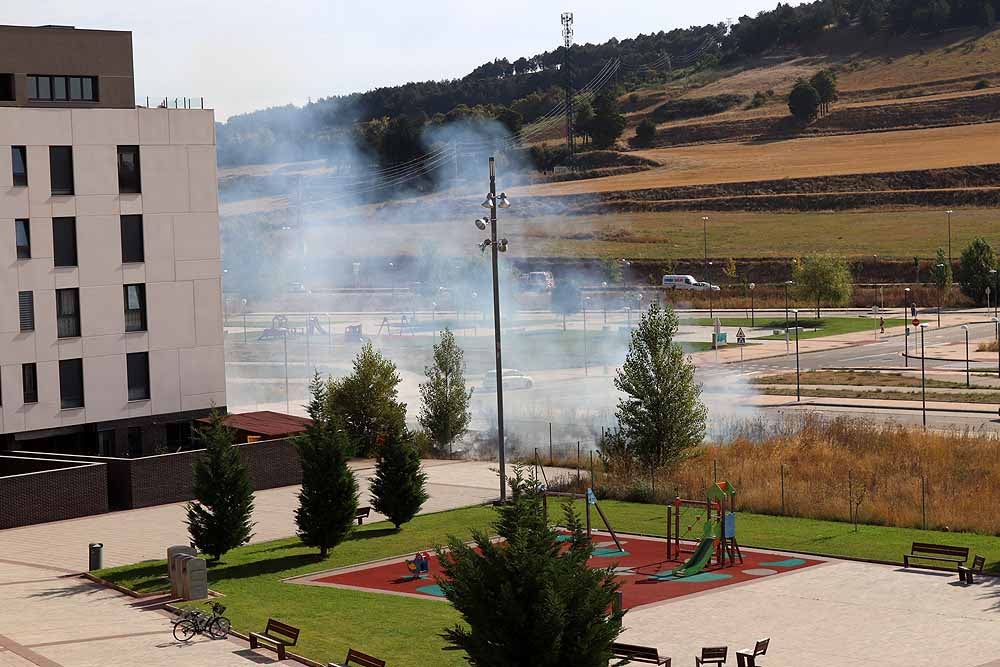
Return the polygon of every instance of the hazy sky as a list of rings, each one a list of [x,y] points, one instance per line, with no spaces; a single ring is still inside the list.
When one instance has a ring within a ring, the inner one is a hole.
[[[489,3],[466,0],[287,0],[280,2],[221,0],[146,0],[140,3],[105,0],[36,0],[4,4],[2,22],[21,25],[66,24],[89,28],[125,29],[133,32],[137,97],[204,97],[220,118],[264,107],[291,103],[411,81],[459,77],[492,58],[527,56],[557,47],[561,42],[560,12],[574,12],[576,43],[594,43],[679,27],[712,23],[774,7],[778,0],[713,0],[707,3],[672,0],[511,0]]]

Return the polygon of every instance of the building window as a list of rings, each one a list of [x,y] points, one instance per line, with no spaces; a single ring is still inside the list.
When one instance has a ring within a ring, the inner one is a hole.
[[[50,146],[50,167],[51,195],[74,195],[73,158],[71,146]]]
[[[121,236],[122,258],[122,263],[139,263],[144,262],[144,249],[143,220],[141,215],[123,215],[121,218]]]
[[[25,404],[38,403],[37,371],[35,363],[22,364],[22,375],[23,401]]]
[[[80,331],[79,290],[75,288],[68,289],[56,289],[57,333],[58,338],[80,337]]]
[[[133,401],[146,400],[150,398],[150,385],[148,352],[127,353],[127,370],[128,392],[128,400]]]
[[[20,332],[30,332],[35,330],[34,316],[33,292],[29,291],[20,291],[18,294],[20,330]]]
[[[147,319],[145,285],[141,284],[124,285],[125,325],[126,332],[146,331],[147,327]]]
[[[70,267],[77,266],[78,260],[75,218],[69,217],[53,218],[54,266],[59,267]]]
[[[15,219],[15,233],[16,253],[17,259],[31,259],[30,228],[29,220],[25,219]]]
[[[59,366],[61,409],[67,409],[84,408],[84,391],[82,359],[69,359],[60,361]]]
[[[28,186],[27,170],[26,165],[27,161],[26,146],[12,146],[12,160],[13,182],[13,186]]]
[[[112,429],[107,429],[97,431],[98,452],[98,456],[115,456],[115,431]]]
[[[98,93],[97,78],[92,76],[28,75],[28,98],[32,101],[74,101],[93,102],[98,100]]]
[[[14,74],[10,73],[0,73],[0,101],[16,101],[14,78]]]
[[[139,146],[118,146],[118,176],[120,193],[137,193],[141,192],[140,164]]]
[[[136,457],[142,455],[142,428],[136,426],[127,428],[127,456],[131,457],[135,456]]]

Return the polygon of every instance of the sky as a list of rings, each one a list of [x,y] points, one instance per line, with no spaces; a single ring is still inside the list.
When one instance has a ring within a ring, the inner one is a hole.
[[[205,98],[206,105],[215,109],[218,120],[264,107],[306,103],[310,99],[414,81],[455,78],[494,58],[528,56],[558,47],[561,42],[560,13],[574,12],[575,43],[595,43],[680,27],[718,22],[775,7],[777,0],[713,0],[709,2],[683,2],[676,0],[512,0],[501,3],[478,3],[467,0],[289,0],[280,3],[255,0],[149,0],[128,2],[105,0],[36,0],[20,3],[5,3],[2,22],[17,25],[55,24],[133,31],[137,100],[182,97]]]

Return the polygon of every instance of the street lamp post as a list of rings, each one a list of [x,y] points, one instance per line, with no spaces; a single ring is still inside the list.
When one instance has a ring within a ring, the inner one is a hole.
[[[910,333],[910,325],[908,308],[909,298],[911,290],[910,288],[905,288],[904,291],[904,354],[904,367],[908,368],[908,340]]]
[[[750,298],[751,314],[751,327],[755,327],[755,318],[754,299],[754,295],[755,283],[749,283]]]
[[[290,414],[289,382],[288,367],[288,357],[287,342],[288,330],[286,325],[283,331],[284,362],[284,373],[286,402],[286,414]]]
[[[603,317],[603,323],[606,327],[607,323],[607,282],[602,282],[602,288],[603,290],[602,295]]]
[[[1000,318],[994,316],[991,320],[995,323],[996,331],[997,353],[998,372],[997,370],[998,377],[1000,377]]]
[[[926,431],[927,425],[926,389],[925,349],[925,330],[929,325],[925,323],[919,324],[920,332],[921,356],[921,381],[922,403],[922,421],[923,427]]]
[[[994,278],[995,288],[993,292],[994,294],[994,317],[1000,317],[1000,273],[995,269],[991,269],[990,273]]]
[[[941,311],[943,296],[944,286],[938,286],[938,294],[937,317],[937,327],[940,328],[941,326]],[[939,275],[945,275],[944,271],[945,265],[941,263],[937,263],[936,267],[939,271]]]
[[[788,290],[790,285],[794,284],[793,281],[785,281],[783,287],[784,285],[785,309],[785,327],[786,333],[788,328],[789,313],[789,309]]]
[[[704,275],[705,273],[704,280],[708,283],[710,314],[710,318],[714,318],[714,311],[712,283],[709,279],[708,241],[707,224],[709,220],[709,216],[702,216],[703,226],[704,252]]]
[[[243,336],[245,345],[247,342],[247,336],[246,311],[248,302],[246,298],[241,299],[242,308],[243,330]]]
[[[946,212],[948,219],[947,231],[948,233],[948,263],[950,267],[952,264],[952,230],[951,221],[952,215],[954,211],[949,209]]]
[[[583,332],[584,354],[584,366],[585,376],[589,375],[588,358],[587,335],[587,311],[586,302],[590,300],[590,296],[583,298],[582,308],[583,306]]]
[[[966,380],[967,388],[971,387],[970,366],[970,357],[969,334],[969,326],[964,324],[960,328],[964,331],[965,335],[966,366]]]
[[[507,238],[497,239],[497,208],[509,208],[510,204],[505,193],[496,194],[495,158],[489,157],[489,168],[490,189],[482,206],[490,210],[489,218],[480,218],[475,221],[476,227],[483,232],[488,226],[490,230],[490,237],[479,244],[481,251],[485,251],[486,247],[491,247],[491,256],[495,349],[495,357],[498,423],[498,453],[500,477],[500,503],[506,502],[506,468],[502,380],[501,329],[499,291],[498,252],[506,252],[508,245]]]
[[[800,362],[799,343],[798,309],[793,311],[795,318],[795,328],[796,334],[795,338],[796,348],[796,380],[797,402],[801,402]]]

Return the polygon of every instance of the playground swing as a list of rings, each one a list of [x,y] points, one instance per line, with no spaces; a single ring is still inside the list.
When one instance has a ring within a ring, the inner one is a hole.
[[[667,561],[682,561],[682,553],[689,552],[693,554],[674,570],[674,575],[680,577],[693,575],[711,567],[713,558],[718,568],[735,565],[738,560],[741,564],[743,560],[736,537],[735,508],[736,489],[726,481],[720,481],[708,488],[705,501],[676,498],[672,504],[667,506]],[[686,540],[701,520],[705,522],[701,537],[694,549],[682,548],[681,539]],[[701,509],[682,534],[681,527],[685,508]]]
[[[611,536],[619,552],[625,553],[621,543],[610,522],[598,503],[596,497],[591,488],[588,488],[586,494],[546,491],[542,492],[543,510],[547,521],[548,517],[548,497],[565,498],[569,498],[573,500],[585,500],[585,510],[586,532],[588,538],[592,538],[592,525],[591,506],[593,506],[602,520],[607,531]]]

